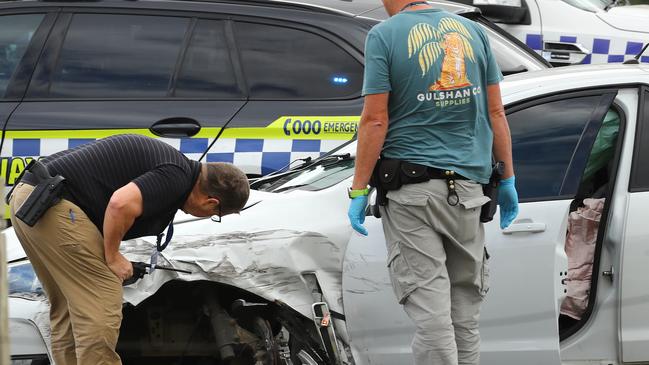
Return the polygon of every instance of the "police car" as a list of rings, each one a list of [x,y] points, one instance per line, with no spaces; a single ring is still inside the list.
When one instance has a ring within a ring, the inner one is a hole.
[[[362,106],[363,49],[367,31],[387,14],[377,1],[326,1],[327,7],[297,3],[256,0],[174,1],[6,1],[0,2],[0,121],[3,127],[1,151],[0,175],[6,186],[11,186],[30,159],[48,155],[99,138],[118,133],[137,133],[161,138],[194,160],[232,162],[251,175],[264,175],[282,168],[299,159],[316,158],[354,136]],[[549,67],[544,60],[481,16],[477,8],[440,1],[435,5],[477,21],[486,28],[504,73],[512,73]]]
[[[486,16],[495,21],[503,28],[541,54],[554,65],[602,63],[620,63],[639,55],[643,46],[649,43],[649,1],[645,0],[458,0],[464,3],[473,4],[481,8]],[[638,58],[640,62],[649,63],[649,54]]]
[[[649,363],[649,300],[647,250],[649,235],[646,208],[649,203],[649,65],[590,65],[526,73],[506,77],[501,89],[510,124],[521,211],[511,226],[502,232],[497,217],[485,226],[490,263],[481,274],[492,284],[481,312],[482,365],[563,365]],[[241,364],[411,364],[410,341],[415,330],[394,296],[386,266],[388,255],[380,222],[368,213],[365,224],[370,234],[366,237],[353,233],[346,215],[349,202],[346,191],[351,184],[354,167],[355,142],[350,142],[316,161],[254,182],[250,201],[241,215],[224,217],[222,222],[177,215],[174,237],[158,264],[190,271],[191,275],[158,270],[124,290],[124,318],[118,348],[125,364],[225,364],[228,352]],[[47,303],[31,266],[10,228],[5,233],[9,245],[11,342],[13,359],[48,360],[48,335]],[[606,199],[590,257],[592,264],[581,320],[561,321],[559,309],[570,294],[565,284],[569,258],[564,250],[569,213],[576,211],[584,198]],[[156,239],[146,238],[123,242],[121,250],[132,261],[148,261]],[[260,363],[251,358],[256,350]]]

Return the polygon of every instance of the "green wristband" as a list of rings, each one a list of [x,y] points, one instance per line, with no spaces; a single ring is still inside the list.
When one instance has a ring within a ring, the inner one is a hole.
[[[349,188],[348,193],[349,198],[352,199],[357,198],[355,197],[365,196],[369,195],[369,188],[361,189],[356,189],[356,190]]]

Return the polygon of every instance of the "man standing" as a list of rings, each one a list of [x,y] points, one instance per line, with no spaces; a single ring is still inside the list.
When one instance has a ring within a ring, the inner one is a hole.
[[[348,214],[353,228],[361,234],[368,234],[363,225],[367,200],[367,186],[380,154],[380,166],[375,178],[387,192],[387,203],[381,207],[382,221],[388,248],[388,266],[395,295],[417,327],[412,346],[416,365],[438,365],[479,364],[479,308],[488,288],[487,254],[484,245],[484,235],[480,217],[481,206],[489,200],[483,194],[481,184],[488,183],[491,173],[492,157],[505,163],[505,172],[499,188],[501,228],[508,226],[518,214],[518,200],[514,185],[510,135],[498,86],[502,76],[483,30],[472,21],[432,7],[424,1],[382,0],[391,18],[374,27],[368,34],[365,53],[364,106],[359,128],[355,176],[349,195],[352,199]]]
[[[34,174],[27,172],[18,184],[10,197],[11,220],[17,235],[50,301],[51,343],[54,360],[57,365],[106,365],[122,364],[119,355],[115,352],[122,316],[122,282],[132,276],[132,265],[118,250],[123,239],[159,234],[169,225],[178,209],[198,217],[236,213],[243,208],[249,194],[249,185],[245,174],[232,165],[221,163],[202,164],[188,159],[178,151],[161,141],[137,135],[119,135],[92,142],[48,157],[43,162],[50,175],[62,175],[66,180],[61,201],[50,208],[32,227],[16,217],[16,213],[38,183]]]

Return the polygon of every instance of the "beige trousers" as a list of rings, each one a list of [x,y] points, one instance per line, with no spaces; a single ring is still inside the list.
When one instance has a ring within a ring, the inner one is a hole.
[[[460,203],[454,207],[447,203],[448,189],[445,180],[431,180],[420,184],[404,185],[400,190],[388,192],[389,204],[381,210],[388,252],[388,267],[394,291],[405,311],[415,324],[416,330],[412,345],[416,365],[479,365],[479,356],[480,338],[478,326],[480,306],[488,289],[488,271],[483,228],[479,220],[481,205],[490,200],[483,195],[481,185],[474,182],[455,181]]]
[[[32,186],[20,182],[12,194],[10,204],[11,220],[16,233],[42,284],[50,303],[51,344],[55,365],[107,365],[122,364],[119,355],[115,352],[122,316],[122,283],[110,270],[105,262],[104,256],[103,237],[96,227],[79,207],[67,200],[63,200],[49,209],[34,227],[30,227],[15,217],[15,213],[33,190]]]

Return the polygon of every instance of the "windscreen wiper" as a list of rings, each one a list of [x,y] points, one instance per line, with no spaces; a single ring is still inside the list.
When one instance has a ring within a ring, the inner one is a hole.
[[[312,163],[305,166],[303,167],[311,167],[320,165],[327,166],[338,162],[347,160],[352,159],[352,157],[350,153],[346,153],[344,154],[339,154],[327,155],[320,157],[322,158],[317,159]]]
[[[279,173],[275,172],[264,176],[257,179],[251,183],[251,187],[255,188],[254,187],[268,181],[266,180],[276,179],[310,167],[321,165],[325,166],[325,167],[338,162],[341,161],[347,160],[352,158],[350,153],[343,154],[326,155],[319,158],[311,162],[311,158],[309,158],[294,160],[291,164],[298,160],[302,160],[305,162],[298,166],[286,171]]]

